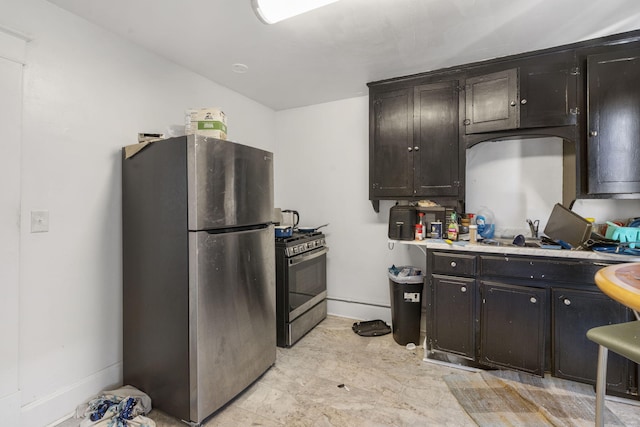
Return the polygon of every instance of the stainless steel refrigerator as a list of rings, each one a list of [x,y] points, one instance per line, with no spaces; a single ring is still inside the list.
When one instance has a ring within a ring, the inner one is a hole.
[[[154,142],[129,158],[124,148],[122,156],[123,251],[123,381],[148,393],[154,406],[171,415],[197,425],[241,392],[259,377],[276,361],[274,229],[271,221],[273,213],[273,153],[231,142],[197,136],[185,136]]]

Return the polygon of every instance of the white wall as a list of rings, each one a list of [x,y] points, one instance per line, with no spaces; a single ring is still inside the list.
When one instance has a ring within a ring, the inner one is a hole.
[[[313,226],[330,223],[325,231],[330,249],[328,256],[328,279],[329,313],[365,320],[381,319],[390,321],[387,269],[391,264],[424,266],[424,258],[418,248],[398,247],[392,250],[387,249],[388,212],[392,202],[381,202],[379,215],[375,213],[368,198],[368,96],[278,112],[276,122],[278,149],[276,160],[276,206],[300,211],[300,225]]]
[[[19,333],[19,376],[21,425],[41,427],[72,412],[76,405],[104,388],[121,383],[122,337],[121,187],[120,148],[135,142],[138,132],[165,132],[173,125],[183,125],[184,110],[191,107],[221,107],[229,117],[229,139],[275,152],[274,111],[137,47],[42,0],[0,0],[0,26],[16,30],[29,36],[24,74],[21,182]],[[30,211],[48,210],[51,230],[46,233],[30,233]]]
[[[540,220],[538,231],[542,234],[554,205],[563,202],[562,188],[563,184],[562,140],[558,138],[539,138],[535,139],[518,139],[483,142],[466,151],[466,207],[468,212],[476,212],[484,206],[494,213],[496,228],[496,236],[509,237],[521,233],[529,237],[529,228],[524,219]],[[577,199],[571,209],[584,217],[594,217],[597,223],[604,223],[609,220],[620,220],[625,223],[629,218],[640,216],[640,200],[590,199]],[[572,175],[576,171],[569,171]]]
[[[576,200],[573,206],[572,210],[585,217],[591,217],[595,219],[596,223],[606,223],[606,221],[620,221],[624,223],[630,219],[640,217],[640,200],[628,199],[630,200],[596,199],[587,199],[583,200]]]
[[[525,219],[540,220],[539,231],[543,230],[553,207],[557,203],[562,203],[563,172],[562,151],[562,140],[558,138],[536,138],[481,142],[466,151],[466,211],[476,213],[483,208],[492,212],[495,218],[496,237],[502,236],[509,237],[519,234],[531,235]]]

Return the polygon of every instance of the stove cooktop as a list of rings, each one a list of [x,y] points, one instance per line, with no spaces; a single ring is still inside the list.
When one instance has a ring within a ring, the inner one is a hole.
[[[285,245],[301,243],[310,240],[315,240],[324,237],[324,234],[321,232],[315,231],[317,232],[304,232],[294,231],[292,237],[287,237],[275,238],[276,243]]]

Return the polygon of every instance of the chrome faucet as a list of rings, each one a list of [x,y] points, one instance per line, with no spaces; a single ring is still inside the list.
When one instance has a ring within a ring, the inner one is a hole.
[[[533,238],[538,238],[539,226],[539,220],[533,220],[527,219],[526,222],[528,223],[530,230],[532,239]]]

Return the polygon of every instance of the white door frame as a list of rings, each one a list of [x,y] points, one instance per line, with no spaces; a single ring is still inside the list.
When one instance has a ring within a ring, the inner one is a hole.
[[[19,425],[20,415],[19,354],[19,273],[21,186],[20,188],[23,85],[23,67],[25,59],[27,39],[14,32],[0,27],[0,183],[0,270],[0,291],[3,295],[0,299],[0,352],[0,413],[5,424],[10,425]]]

